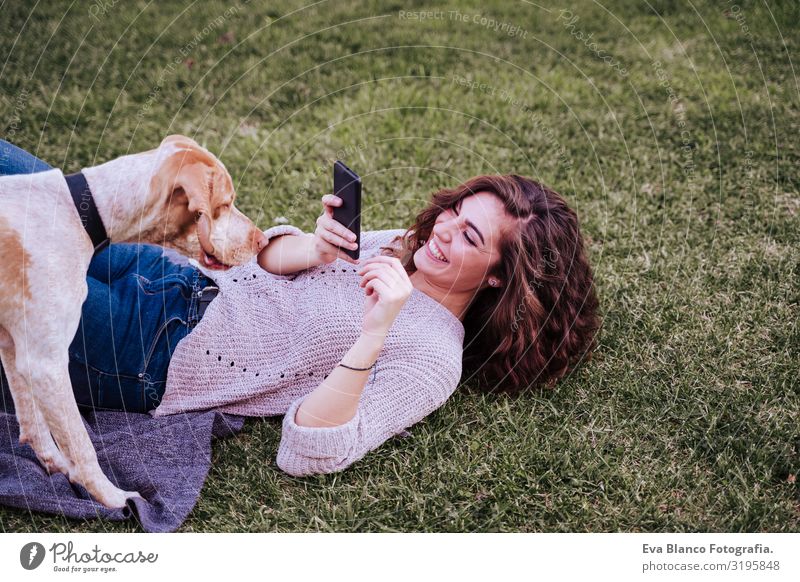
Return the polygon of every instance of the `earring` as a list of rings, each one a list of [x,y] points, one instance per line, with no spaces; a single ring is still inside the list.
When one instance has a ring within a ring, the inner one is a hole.
[[[497,280],[492,278],[493,279],[489,279],[489,285],[495,287],[499,286],[498,285],[498,281]]]

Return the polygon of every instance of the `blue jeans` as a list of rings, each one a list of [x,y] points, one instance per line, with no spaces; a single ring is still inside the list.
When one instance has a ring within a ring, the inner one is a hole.
[[[26,151],[11,144],[4,140],[0,139],[0,175],[21,174],[29,174],[48,170],[52,169],[49,165]]]
[[[177,343],[193,329],[198,321],[198,304],[202,289],[214,283],[198,270],[159,246],[144,244],[123,243],[110,245],[92,258],[87,274],[88,296],[83,305],[79,328],[69,348],[69,372],[78,405],[85,408],[122,410],[144,412],[156,408],[164,393],[169,362]],[[46,163],[0,139],[0,175],[31,173],[52,169]]]

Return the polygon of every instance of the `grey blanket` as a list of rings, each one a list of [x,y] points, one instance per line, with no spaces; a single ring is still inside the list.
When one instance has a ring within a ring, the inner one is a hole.
[[[84,423],[97,452],[100,466],[113,483],[124,490],[138,491],[144,499],[129,500],[126,508],[111,510],[92,500],[83,486],[71,484],[63,474],[49,475],[39,463],[29,445],[18,445],[19,427],[13,409],[13,403],[4,378],[0,372],[2,399],[0,403],[0,504],[35,511],[59,514],[78,519],[138,520],[144,530],[150,532],[168,532],[177,529],[195,506],[210,466],[212,438],[232,435],[240,431],[245,417],[209,411],[154,418],[146,414],[105,411],[84,412]]]

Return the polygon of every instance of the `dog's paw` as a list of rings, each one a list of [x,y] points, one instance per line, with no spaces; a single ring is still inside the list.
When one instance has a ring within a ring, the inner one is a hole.
[[[50,443],[42,442],[43,439],[35,438],[26,433],[20,434],[19,443],[23,445],[26,444],[30,445],[39,461],[45,469],[48,474],[62,473],[68,476],[72,469],[72,465],[63,454],[50,439]]]
[[[128,499],[136,496],[140,497],[138,493],[134,492],[128,492],[117,488],[113,486],[103,488],[103,490],[92,494],[97,501],[109,508],[121,508],[126,506]]]
[[[81,467],[77,466],[75,471],[71,472],[68,479],[73,483],[82,485],[89,493],[94,500],[108,508],[122,508],[126,506],[127,499],[139,495],[135,492],[125,491],[115,486],[102,472],[98,465],[93,471],[91,467],[85,467],[81,471]]]

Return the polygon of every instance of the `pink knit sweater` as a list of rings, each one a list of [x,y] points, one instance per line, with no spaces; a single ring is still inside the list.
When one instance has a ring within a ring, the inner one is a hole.
[[[306,427],[295,424],[295,413],[305,396],[316,389],[360,336],[365,296],[355,266],[340,259],[290,275],[275,275],[264,271],[255,261],[223,272],[207,271],[221,289],[194,330],[178,343],[170,362],[165,393],[154,417],[208,408],[248,416],[269,416],[285,414],[276,463],[287,474],[299,476],[340,471],[443,405],[456,388],[461,378],[464,328],[460,320],[439,302],[415,288],[392,325],[361,397],[355,417],[335,427]],[[374,255],[403,229],[361,232],[361,259]],[[281,234],[304,235],[303,231],[291,225],[277,225],[264,231],[268,238]]]

